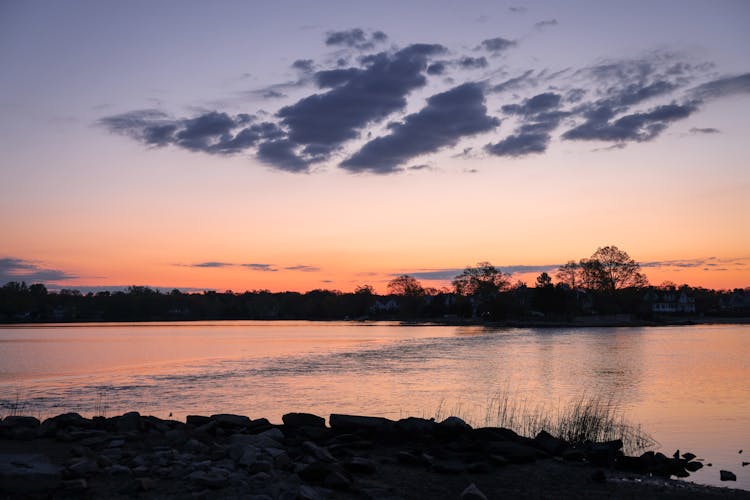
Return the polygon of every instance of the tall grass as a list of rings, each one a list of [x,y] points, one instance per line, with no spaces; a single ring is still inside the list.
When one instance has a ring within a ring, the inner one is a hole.
[[[488,399],[482,416],[481,408],[468,411],[466,405],[459,403],[448,409],[444,400],[439,403],[435,419],[440,420],[450,415],[458,416],[473,425],[508,428],[522,436],[533,437],[543,430],[572,444],[579,444],[587,441],[600,442],[621,439],[626,453],[634,453],[659,444],[638,425],[629,422],[615,404],[611,398],[583,395],[579,398],[553,407],[516,396],[509,391],[503,391]]]

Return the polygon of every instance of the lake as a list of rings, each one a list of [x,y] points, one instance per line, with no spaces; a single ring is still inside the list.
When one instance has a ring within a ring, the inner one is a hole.
[[[103,413],[109,416],[131,411],[183,420],[187,414],[237,413],[280,423],[282,414],[299,410],[327,417],[329,413],[352,413],[396,418],[458,415],[475,425],[485,425],[489,409],[497,400],[510,398],[523,408],[554,410],[583,398],[600,398],[659,442],[655,448],[667,454],[691,451],[712,465],[691,476],[690,481],[750,489],[750,467],[740,466],[750,458],[750,325],[705,325],[661,327],[581,328],[488,328],[477,326],[412,326],[393,323],[219,321],[121,324],[10,325],[0,327],[0,416],[13,412],[46,417],[73,410],[87,416]],[[737,483],[720,483],[719,468],[735,472]]]

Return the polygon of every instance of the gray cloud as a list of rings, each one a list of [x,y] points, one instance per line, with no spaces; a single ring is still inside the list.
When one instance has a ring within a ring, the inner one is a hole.
[[[531,77],[535,70],[527,70],[522,75],[508,79],[500,83],[495,85],[491,88],[492,92],[498,93],[521,88],[527,85],[534,85],[535,81]]]
[[[473,57],[466,56],[457,60],[457,64],[463,69],[481,69],[487,67],[488,65],[487,59],[484,57],[475,58]]]
[[[505,105],[501,109],[508,114],[519,115],[522,121],[520,126],[516,128],[513,134],[494,144],[490,144],[485,147],[485,151],[493,155],[499,156],[518,157],[545,152],[551,139],[550,133],[558,126],[561,120],[571,113],[557,110],[562,100],[562,96],[555,93],[547,92],[526,99],[520,104]]]
[[[402,273],[393,273],[389,275],[395,277],[405,274],[421,280],[432,281],[445,281],[452,280],[463,272],[465,268],[446,268],[442,269],[422,270],[412,272]],[[550,264],[548,265],[524,265],[494,266],[500,271],[504,273],[511,274],[537,272],[548,272],[553,271],[559,268],[561,264]]]
[[[296,266],[291,266],[283,268],[286,270],[294,271],[307,272],[317,272],[321,271],[321,268],[313,266],[303,265],[294,265]]]
[[[492,130],[500,124],[499,120],[487,115],[482,84],[467,83],[428,98],[426,107],[418,112],[407,116],[402,123],[393,123],[389,125],[391,134],[374,139],[366,144],[356,153],[342,163],[342,167],[353,172],[369,171],[375,173],[391,173],[399,170],[399,166],[416,156],[436,151],[447,146],[454,146],[461,138]]]
[[[191,264],[187,265],[190,267],[205,268],[217,268],[230,267],[236,265],[230,263],[211,261],[203,262]]]
[[[517,45],[517,42],[500,37],[494,37],[496,38],[487,39],[483,40],[478,48],[489,52],[493,55],[498,55],[502,52]]]
[[[327,32],[325,41],[326,45],[333,46],[343,46],[351,48],[355,48],[361,50],[367,50],[373,48],[375,44],[387,41],[387,35],[381,31],[376,31],[368,35],[363,30],[358,28],[348,30]]]
[[[517,134],[511,135],[494,144],[490,144],[485,147],[485,150],[492,155],[503,156],[518,157],[536,153],[542,153],[546,150],[550,140],[550,135],[541,133],[528,133],[524,134]]]
[[[553,18],[554,19],[544,20],[540,21],[534,24],[535,29],[542,29],[558,25],[558,21],[557,20]]]
[[[446,49],[439,45],[413,44],[393,54],[381,53],[363,58],[365,69],[353,68],[325,72],[321,79],[330,84],[334,81],[339,85],[322,94],[315,94],[304,98],[292,105],[284,107],[276,114],[288,131],[288,140],[295,145],[314,148],[319,157],[296,156],[300,161],[307,164],[324,159],[345,142],[358,137],[360,129],[370,123],[379,121],[406,106],[406,95],[413,90],[425,85],[426,79],[423,74],[429,57],[444,53]]]
[[[739,94],[750,93],[750,73],[746,73],[741,75],[716,79],[698,86],[693,89],[693,93],[697,99],[710,99]]]
[[[694,127],[690,129],[690,133],[695,134],[714,134],[721,133],[719,129],[708,127],[710,128],[700,128]]]
[[[61,270],[45,268],[34,262],[23,259],[10,257],[0,258],[0,285],[11,281],[38,282],[63,281],[79,278]]]
[[[313,71],[314,65],[314,61],[311,59],[301,59],[295,60],[292,64],[292,68],[300,71],[304,73],[309,73]]]
[[[507,9],[512,13],[515,14],[522,14],[526,13],[528,9],[526,7],[522,6],[511,6]]]
[[[605,106],[595,107],[589,111],[585,122],[565,132],[562,137],[568,140],[595,140],[621,142],[626,141],[633,141],[640,142],[652,140],[664,130],[670,122],[685,118],[697,110],[697,105],[689,103],[684,105],[672,104],[659,106],[647,112],[629,114],[613,120],[614,110]]]
[[[257,271],[268,272],[277,272],[277,270],[272,264],[258,263],[243,263],[238,266],[242,267]]]

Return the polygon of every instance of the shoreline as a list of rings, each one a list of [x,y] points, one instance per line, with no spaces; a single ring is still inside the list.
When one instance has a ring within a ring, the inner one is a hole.
[[[127,324],[190,323],[213,322],[293,322],[297,321],[317,323],[340,322],[355,324],[396,323],[405,326],[479,326],[499,328],[572,328],[621,327],[646,327],[712,325],[750,325],[750,317],[702,317],[698,316],[665,318],[654,320],[624,319],[614,319],[610,316],[581,316],[572,321],[517,319],[498,321],[486,321],[478,319],[445,318],[405,319],[393,318],[379,319],[357,318],[329,319],[292,318],[274,319],[218,318],[190,319],[152,319],[117,321],[100,320],[12,322],[0,321],[0,328],[11,326],[63,326],[99,324],[104,325]]]
[[[280,425],[239,415],[188,416],[185,422],[161,419],[130,412],[119,416],[86,418],[70,412],[40,422],[33,417],[8,416],[0,424],[0,489],[7,498],[75,498],[86,497],[133,498],[233,498],[282,499],[369,498],[388,499],[449,498],[473,499],[510,497],[545,498],[727,498],[750,499],[750,491],[694,484],[669,478],[686,476],[704,466],[691,452],[669,457],[651,451],[638,456],[625,456],[621,441],[569,443],[542,432],[530,439],[503,428],[472,428],[456,416],[439,421],[410,417],[396,421],[378,417],[332,414],[328,420],[306,413],[285,414]]]

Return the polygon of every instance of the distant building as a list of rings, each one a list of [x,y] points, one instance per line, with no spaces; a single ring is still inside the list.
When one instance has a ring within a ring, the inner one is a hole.
[[[645,299],[651,306],[651,312],[658,314],[692,314],[696,313],[695,298],[688,294],[686,290],[660,290],[652,289],[647,292]]]

